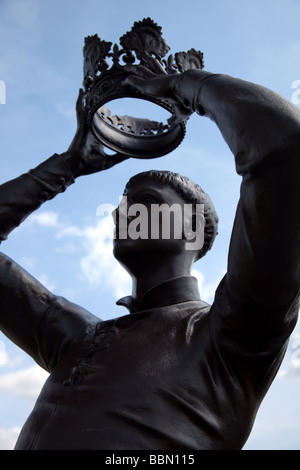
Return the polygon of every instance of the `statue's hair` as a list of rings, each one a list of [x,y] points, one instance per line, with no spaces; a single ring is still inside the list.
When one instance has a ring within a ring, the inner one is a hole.
[[[138,174],[132,177],[128,182],[125,188],[124,195],[126,193],[132,184],[143,178],[149,178],[166,185],[175,190],[185,203],[192,204],[194,208],[198,204],[204,204],[204,210],[205,224],[204,233],[204,243],[197,256],[197,260],[203,257],[212,247],[217,234],[218,234],[218,222],[219,220],[215,209],[210,198],[199,185],[191,181],[190,179],[179,174],[168,171],[154,170],[150,170]]]

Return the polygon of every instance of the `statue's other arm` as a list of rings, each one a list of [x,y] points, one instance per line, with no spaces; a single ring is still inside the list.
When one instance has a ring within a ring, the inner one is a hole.
[[[128,67],[128,71],[133,73],[124,83],[147,94],[176,99],[182,105],[182,115],[195,111],[212,119],[217,125],[235,158],[236,170],[242,177],[240,197],[234,224],[228,262],[228,271],[217,291],[213,311],[218,311],[231,336],[231,344],[235,340],[254,351],[261,351],[272,344],[279,347],[290,334],[296,322],[300,280],[299,232],[300,217],[299,167],[300,159],[300,110],[279,95],[261,86],[228,76],[193,69],[178,75],[155,74],[144,67]]]
[[[2,332],[12,341],[27,353],[42,367],[49,372],[51,372],[68,346],[72,343],[77,342],[86,334],[91,326],[99,321],[99,319],[77,305],[61,297],[55,295],[49,291],[32,276],[6,255],[0,252],[0,327]]]
[[[100,320],[83,309],[61,297],[55,296],[16,263],[5,255],[0,252],[0,327],[5,335],[34,358],[36,362],[49,371],[54,367],[67,345],[79,338],[90,325]],[[102,147],[98,145],[86,125],[84,113],[81,106],[82,98],[81,91],[77,103],[78,129],[68,151],[60,155],[56,154],[29,172],[0,186],[0,241],[5,240],[10,232],[22,222],[30,214],[44,203],[66,189],[73,182],[75,177],[89,174],[107,169],[126,158],[120,155],[106,156]]]
[[[216,296],[216,302],[219,312],[224,312],[224,320],[233,340],[242,341],[243,347],[262,352],[272,348],[278,349],[289,336],[295,325],[297,317],[300,281],[299,235],[300,231],[300,196],[299,187],[300,165],[300,110],[282,97],[264,87],[222,75],[215,75],[204,81],[197,98],[204,112],[216,122],[225,140],[234,154],[237,172],[242,176],[240,199],[237,209],[229,252],[227,274],[220,286]]]

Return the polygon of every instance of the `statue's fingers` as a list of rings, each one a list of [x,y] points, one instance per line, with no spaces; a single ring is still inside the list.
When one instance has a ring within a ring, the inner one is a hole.
[[[139,92],[147,95],[152,95],[158,97],[164,96],[164,91],[161,82],[156,80],[157,79],[152,79],[148,80],[134,75],[130,75],[124,80],[123,84],[129,86]]]
[[[168,73],[166,71],[160,62],[154,57],[150,55],[151,54],[145,52],[145,53],[142,55],[143,59],[150,69],[155,75],[159,74],[163,74],[164,75]]]
[[[124,67],[125,71],[133,75],[140,76],[141,78],[148,79],[154,78],[158,75],[157,74],[151,71],[148,67],[141,65],[128,65]]]

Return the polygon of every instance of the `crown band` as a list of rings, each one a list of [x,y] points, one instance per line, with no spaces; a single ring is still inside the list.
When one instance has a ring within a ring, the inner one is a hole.
[[[169,48],[161,36],[161,29],[149,18],[135,24],[130,31],[120,38],[121,49],[115,44],[111,53],[111,43],[102,40],[96,35],[85,38],[84,55],[84,72],[85,108],[88,124],[99,141],[108,148],[135,158],[153,158],[162,156],[174,150],[181,142],[185,136],[186,120],[178,121],[175,110],[174,101],[147,96],[128,87],[124,87],[123,83],[128,74],[124,66],[129,64],[135,66],[144,65],[156,73],[180,73],[191,68],[203,68],[203,54],[192,49],[186,53],[175,53],[175,65],[172,54],[167,61],[161,59],[168,52]],[[129,97],[149,101],[170,112],[170,119],[165,123],[129,116],[112,115],[106,105],[112,100]],[[151,68],[144,58],[146,54],[151,55],[159,67]],[[106,59],[111,57],[113,64],[110,69]],[[120,64],[120,60],[124,61],[124,65]],[[135,64],[138,59],[139,63]]]

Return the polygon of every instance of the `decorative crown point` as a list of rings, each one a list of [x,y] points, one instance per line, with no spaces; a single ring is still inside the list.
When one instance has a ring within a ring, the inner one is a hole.
[[[127,65],[136,66],[142,65],[151,69],[153,73],[179,74],[191,68],[203,69],[203,53],[192,48],[187,52],[180,52],[175,54],[175,63],[173,54],[164,59],[170,48],[162,36],[162,28],[155,23],[150,17],[138,22],[135,22],[131,30],[123,35],[120,39],[121,50],[116,44],[102,40],[96,35],[86,37],[83,48],[84,64],[83,70],[84,74],[83,84],[85,91],[85,108],[88,124],[101,143],[111,149],[124,154],[138,158],[152,158],[164,155],[176,148],[184,138],[186,125],[186,120],[180,121],[176,115],[177,104],[173,100],[150,97],[128,87],[124,87],[123,83],[128,74],[125,68]],[[165,124],[154,121],[127,116],[112,116],[108,108],[104,105],[115,99],[129,97],[151,101],[170,112],[170,117]]]
[[[170,48],[162,37],[162,28],[155,23],[152,19],[148,18],[139,22],[135,22],[130,32],[128,32],[120,38],[120,43],[124,49],[135,51],[139,60],[142,60],[145,54],[152,54],[159,60],[166,55]]]
[[[204,68],[203,53],[200,51],[196,51],[195,49],[191,49],[187,52],[183,52],[177,53],[175,55],[175,61],[177,65],[179,72],[181,73],[192,68],[200,69]]]

